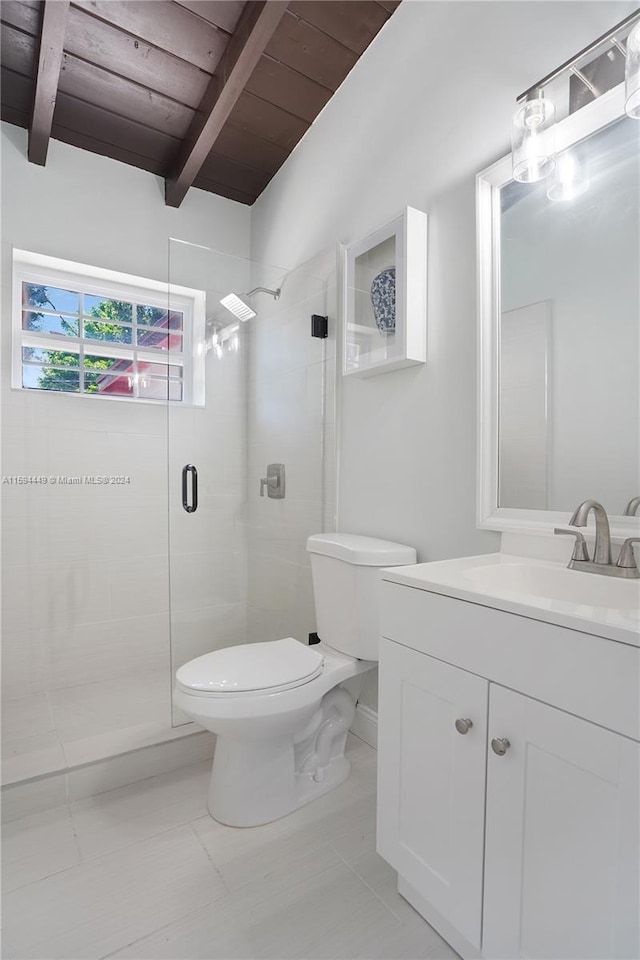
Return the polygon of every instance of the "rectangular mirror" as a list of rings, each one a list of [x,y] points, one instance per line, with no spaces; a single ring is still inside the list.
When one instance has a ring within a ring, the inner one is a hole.
[[[480,390],[478,518],[481,525],[494,529],[564,522],[582,499],[600,500],[611,516],[621,517],[630,501],[640,493],[640,394],[638,370],[640,354],[640,124],[624,115],[619,87],[557,124],[556,175],[530,185],[512,180],[510,155],[478,176],[478,241],[480,297]],[[622,526],[638,523],[624,518]]]

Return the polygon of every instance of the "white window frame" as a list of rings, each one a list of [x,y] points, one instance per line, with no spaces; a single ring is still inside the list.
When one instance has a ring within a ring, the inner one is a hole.
[[[133,343],[129,345],[97,340],[90,343],[94,353],[116,359],[133,359],[134,355],[145,361],[183,366],[183,391],[181,400],[173,400],[111,395],[85,391],[83,383],[79,392],[47,391],[47,396],[89,397],[93,399],[155,404],[168,402],[184,406],[203,406],[205,379],[205,327],[206,293],[201,290],[161,282],[100,267],[92,266],[13,248],[12,317],[12,388],[37,393],[35,389],[24,387],[22,377],[22,347],[29,346],[59,350],[67,344],[71,352],[77,351],[82,355],[87,348],[87,339],[25,331],[22,327],[22,283],[31,283],[52,286],[99,297],[131,302],[135,304],[179,311],[183,314],[182,353],[139,348]]]

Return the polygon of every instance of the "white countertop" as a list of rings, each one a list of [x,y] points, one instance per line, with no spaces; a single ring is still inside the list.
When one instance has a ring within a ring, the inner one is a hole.
[[[627,580],[571,570],[564,563],[502,553],[495,553],[384,569],[380,573],[384,580],[486,606],[640,647],[640,580]],[[533,585],[533,593],[528,588],[529,579]],[[573,598],[567,600],[565,592]]]

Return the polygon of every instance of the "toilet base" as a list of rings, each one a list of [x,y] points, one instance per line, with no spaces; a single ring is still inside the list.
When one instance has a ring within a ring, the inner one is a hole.
[[[326,694],[304,730],[297,738],[291,734],[257,740],[238,738],[222,734],[217,737],[207,808],[214,819],[229,826],[244,827],[256,826],[277,820],[335,788],[348,778],[351,765],[344,755],[347,734],[355,713],[355,702],[346,689],[339,687]]]
[[[272,822],[285,816],[337,787],[348,778],[351,768],[350,762],[344,756],[333,759],[323,773],[323,778],[316,782],[310,774],[295,774],[294,791],[284,790],[279,793],[271,786],[267,793],[253,794],[249,792],[241,799],[236,795],[232,797],[229,790],[225,788],[229,781],[222,783],[215,773],[215,761],[211,779],[207,806],[210,814],[215,820],[228,826],[239,827],[252,827]],[[225,753],[227,745],[217,742],[216,751],[222,746]]]
[[[344,755],[333,759],[323,773],[323,779],[316,781],[309,774],[303,775],[297,775],[298,797],[298,808],[331,791],[348,779],[351,769],[351,765]]]

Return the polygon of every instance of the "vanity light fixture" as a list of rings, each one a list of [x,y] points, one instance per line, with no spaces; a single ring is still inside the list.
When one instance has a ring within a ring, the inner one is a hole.
[[[633,29],[627,39],[625,74],[625,110],[628,116],[634,119],[640,119],[640,21]]]
[[[601,93],[578,66],[597,50],[608,45],[613,56],[613,47],[626,57],[625,76],[626,112],[631,117],[640,119],[640,11],[637,10],[516,98],[517,105],[512,124],[513,179],[522,182],[537,182],[556,170],[554,142],[555,110],[553,103],[544,97],[544,89],[563,74],[571,73],[581,81],[596,98]],[[573,165],[568,159],[563,163],[564,171],[555,172],[556,183],[550,184],[548,194],[551,199],[568,199],[585,191],[589,182],[577,173],[577,160]],[[627,34],[626,50],[621,39]]]
[[[555,108],[552,102],[544,99],[543,89],[535,88],[527,93],[524,101],[518,108],[513,116],[512,134],[513,175],[515,180],[522,182],[535,182],[545,178],[555,166]]]

